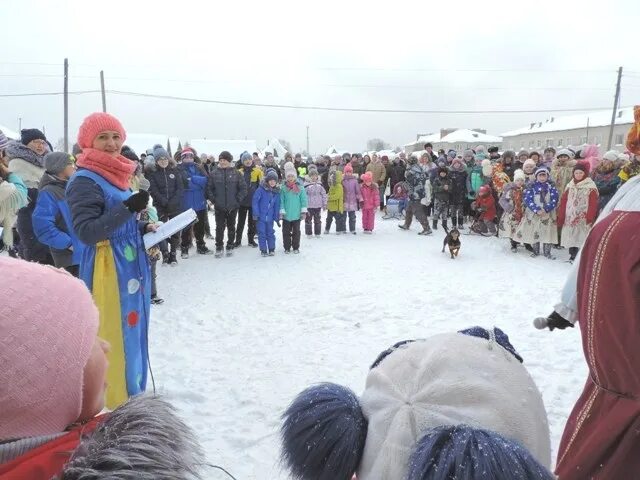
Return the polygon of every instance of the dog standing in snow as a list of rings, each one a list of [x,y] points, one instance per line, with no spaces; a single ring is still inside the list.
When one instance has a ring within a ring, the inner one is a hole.
[[[445,228],[447,234],[443,242],[442,254],[444,253],[447,246],[452,259],[455,259],[458,255],[461,247],[460,234],[459,230],[455,227],[450,231]]]

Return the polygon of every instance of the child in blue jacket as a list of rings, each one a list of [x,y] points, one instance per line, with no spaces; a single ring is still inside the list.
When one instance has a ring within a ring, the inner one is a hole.
[[[256,222],[258,237],[259,249],[263,257],[275,255],[275,232],[273,224],[276,222],[280,225],[279,219],[280,205],[280,191],[277,185],[278,177],[277,172],[273,169],[268,169],[264,180],[255,192],[252,202],[252,209],[253,217]]]
[[[183,191],[183,208],[186,210],[190,208],[196,212],[197,216],[197,222],[191,227],[186,228],[182,231],[181,238],[181,258],[185,259],[189,257],[189,250],[192,245],[192,237],[195,236],[196,246],[196,250],[198,254],[206,255],[212,253],[206,245],[205,238],[205,229],[208,211],[206,197],[206,192],[208,180],[208,176],[204,168],[195,163],[195,152],[189,147],[185,147],[181,152],[181,159],[182,163],[178,165],[183,174],[185,182],[185,187]]]
[[[42,177],[39,186],[39,192],[32,218],[32,224],[34,232],[39,242],[49,247],[55,266],[59,268],[63,268],[76,277],[79,277],[79,266],[82,255],[83,248],[82,244],[69,227],[71,220],[70,210],[65,199],[65,191],[68,180],[76,171],[74,156],[61,152],[53,152],[46,155],[44,159],[45,172]]]

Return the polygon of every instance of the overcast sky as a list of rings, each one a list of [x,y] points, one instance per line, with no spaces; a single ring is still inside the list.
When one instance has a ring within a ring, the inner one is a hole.
[[[523,110],[612,107],[618,65],[630,73],[623,79],[622,106],[640,102],[640,57],[637,52],[640,11],[636,0],[484,1],[459,0],[450,2],[408,1],[239,1],[151,0],[71,1],[0,0],[2,12],[0,71],[0,94],[62,91],[62,62],[70,58],[70,91],[99,90],[99,70],[104,69],[107,89],[113,90],[237,102],[307,106],[408,110]],[[107,94],[107,107],[131,133],[162,133],[182,138],[255,139],[261,148],[271,136],[288,140],[296,151],[304,149],[309,125],[311,153],[322,153],[333,143],[340,149],[363,151],[369,138],[379,137],[396,147],[414,140],[417,133],[432,133],[443,127],[482,128],[495,135],[559,113],[495,114],[429,114],[337,112],[234,106]],[[0,123],[17,131],[19,116],[23,127],[45,127],[52,144],[63,134],[63,97],[0,97]],[[99,93],[70,97],[70,136],[74,139],[83,116],[102,108]]]

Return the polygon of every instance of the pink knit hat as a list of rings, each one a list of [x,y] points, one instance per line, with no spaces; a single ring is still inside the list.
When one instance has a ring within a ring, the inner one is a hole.
[[[372,182],[373,178],[372,172],[365,172],[362,176],[361,178],[363,182]]]
[[[82,403],[83,372],[95,342],[98,329],[98,313],[91,296],[84,284],[64,271],[20,260],[0,257],[0,271],[3,287],[3,299],[0,304],[0,441],[9,439],[50,434],[61,432],[80,417]]]
[[[123,142],[126,140],[126,132],[118,119],[108,113],[96,112],[85,118],[79,130],[77,139],[78,143],[81,148],[91,148],[94,140],[99,133],[105,131],[115,131],[121,134]]]
[[[344,169],[343,173],[348,174],[352,174],[353,172],[353,168],[351,164],[349,163],[347,163],[344,168]]]

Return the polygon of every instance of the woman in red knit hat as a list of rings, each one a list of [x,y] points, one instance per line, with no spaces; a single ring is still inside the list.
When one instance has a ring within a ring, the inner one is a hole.
[[[137,165],[120,154],[121,148],[127,135],[118,119],[106,113],[93,113],[84,120],[78,134],[78,143],[82,150],[77,163],[79,170],[69,181],[66,194],[76,235],[87,246],[81,259],[80,276],[91,291],[100,313],[100,326],[99,335],[111,344],[110,365],[107,376],[109,387],[106,393],[106,404],[111,409],[125,402],[130,397],[146,390],[148,363],[147,337],[150,301],[150,268],[142,237],[144,233],[156,229],[152,225],[138,221],[139,213],[148,206],[149,195],[146,191],[130,192],[129,183]]]

